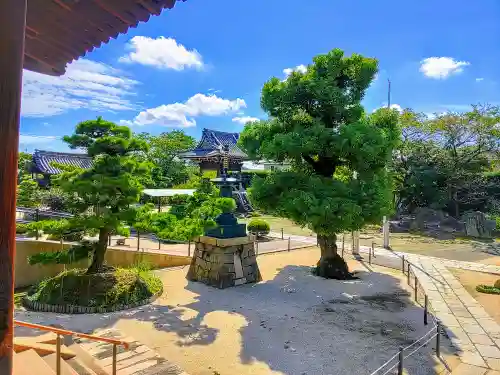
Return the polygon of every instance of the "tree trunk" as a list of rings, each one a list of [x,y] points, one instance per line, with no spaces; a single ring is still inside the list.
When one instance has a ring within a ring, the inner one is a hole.
[[[318,235],[318,241],[321,251],[321,257],[317,265],[316,274],[319,276],[330,279],[338,279],[343,280],[348,279],[352,279],[353,275],[349,272],[348,267],[343,258],[338,255],[336,241],[336,234],[330,235]]]
[[[97,273],[101,270],[104,263],[105,254],[107,250],[109,233],[109,230],[105,228],[101,228],[99,232],[99,239],[93,254],[92,262],[90,266],[87,271],[87,274],[92,274]]]

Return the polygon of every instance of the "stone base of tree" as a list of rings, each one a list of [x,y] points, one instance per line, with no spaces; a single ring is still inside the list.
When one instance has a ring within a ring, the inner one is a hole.
[[[201,236],[195,242],[195,251],[187,276],[188,280],[193,281],[198,281],[208,285],[222,289],[239,285],[261,281],[261,275],[258,266],[255,252],[253,239],[249,237],[243,237],[227,239],[218,239],[206,236]]]
[[[356,278],[353,274],[349,272],[347,264],[341,256],[337,255],[332,258],[320,259],[315,270],[315,275],[330,279],[347,280]]]
[[[32,311],[43,312],[49,312],[69,314],[81,314],[102,313],[106,313],[130,309],[152,303],[163,293],[163,289],[147,299],[133,303],[125,304],[119,304],[111,306],[101,307],[91,307],[71,305],[52,305],[34,301],[25,296],[22,300],[22,303],[25,308]]]

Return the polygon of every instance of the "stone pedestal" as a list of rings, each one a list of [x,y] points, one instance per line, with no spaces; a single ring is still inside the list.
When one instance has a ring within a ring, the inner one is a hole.
[[[222,289],[249,283],[254,283],[261,280],[261,276],[257,263],[253,240],[249,237],[244,237],[221,239],[205,236],[201,236],[195,242],[195,248],[194,255],[187,276],[188,280],[202,282],[208,285]]]

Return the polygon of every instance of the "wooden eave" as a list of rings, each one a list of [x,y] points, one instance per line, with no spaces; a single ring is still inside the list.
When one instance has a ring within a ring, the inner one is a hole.
[[[139,22],[147,22],[151,15],[159,15],[164,8],[173,8],[177,0],[28,0],[26,27],[24,68],[30,70],[41,73],[56,76],[64,74],[67,64],[83,56],[121,34],[127,32],[129,28],[137,26]]]

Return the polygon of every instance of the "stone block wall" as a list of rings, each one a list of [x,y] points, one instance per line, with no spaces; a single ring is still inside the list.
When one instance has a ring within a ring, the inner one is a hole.
[[[247,237],[241,238],[219,240],[209,237],[200,237],[195,243],[195,249],[193,257],[187,277],[190,281],[198,281],[222,289],[247,283],[252,283],[260,281],[261,277],[257,262],[253,241]]]

